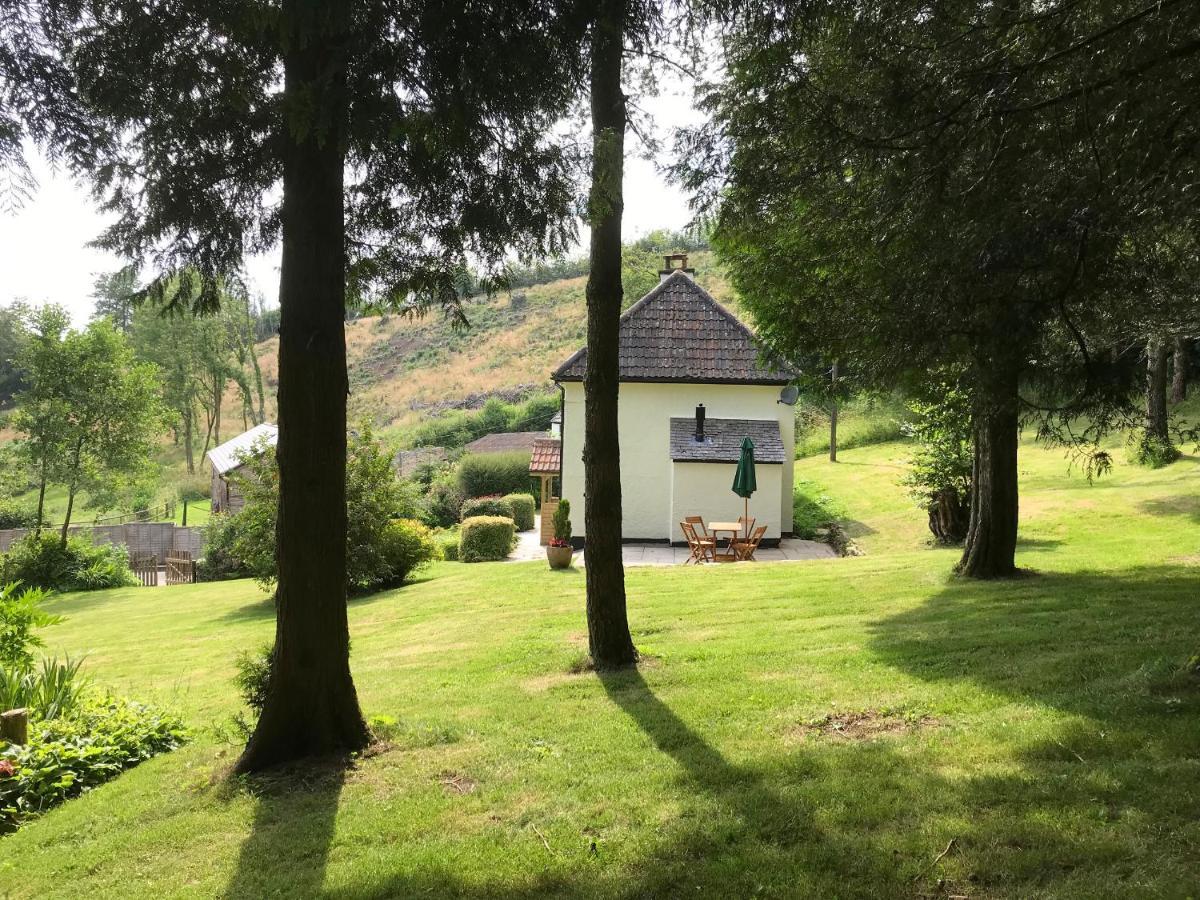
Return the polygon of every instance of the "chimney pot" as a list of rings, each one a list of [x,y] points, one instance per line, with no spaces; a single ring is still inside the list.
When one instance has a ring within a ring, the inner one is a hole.
[[[703,404],[699,404],[695,410],[695,441],[699,443],[703,443],[705,439],[705,420],[706,412]]]

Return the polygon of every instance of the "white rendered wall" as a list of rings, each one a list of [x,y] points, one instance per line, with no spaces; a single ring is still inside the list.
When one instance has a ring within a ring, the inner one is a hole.
[[[780,388],[776,386],[622,382],[619,389],[619,432],[622,467],[623,537],[629,539],[680,540],[672,502],[673,466],[669,451],[669,425],[671,417],[692,417],[698,403],[704,403],[708,418],[777,419],[786,458],[782,465],[758,466],[759,489],[753,501],[770,505],[774,496],[775,512],[770,518],[777,530],[767,533],[771,538],[792,531],[792,493],[794,454],[794,409],[778,402]],[[584,420],[583,387],[579,382],[565,382],[563,438],[563,496],[570,501],[574,536],[584,536],[583,473],[582,461]],[[780,471],[772,489],[764,483],[763,472],[772,469]],[[734,513],[741,501],[725,486]],[[720,464],[706,463],[699,465],[721,470]]]
[[[706,524],[715,521],[732,522],[744,514],[745,502],[731,490],[737,464],[729,463],[694,463],[676,462],[673,467],[672,521],[674,532],[671,536],[673,541],[680,542],[685,539],[678,524],[688,515],[700,515]],[[763,539],[772,540],[781,537],[779,500],[783,466],[778,464],[758,464],[756,468],[757,491],[749,500],[749,515],[756,520],[755,526],[768,526]]]

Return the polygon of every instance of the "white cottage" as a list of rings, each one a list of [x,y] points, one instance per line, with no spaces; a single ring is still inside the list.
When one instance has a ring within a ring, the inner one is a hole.
[[[621,317],[619,426],[624,541],[683,541],[678,523],[687,515],[700,515],[707,521],[736,519],[743,511],[743,501],[730,490],[743,438],[749,435],[755,443],[758,488],[749,505],[750,515],[767,528],[765,543],[791,535],[794,446],[794,408],[781,401],[781,391],[795,374],[760,360],[761,350],[750,330],[694,281],[683,257],[670,257],[660,283]],[[570,501],[573,535],[584,536],[583,462],[584,406],[583,380],[587,351],[584,347],[560,366],[552,376],[562,390],[561,496]]]

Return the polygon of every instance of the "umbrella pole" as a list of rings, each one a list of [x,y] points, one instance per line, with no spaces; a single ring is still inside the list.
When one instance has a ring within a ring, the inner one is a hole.
[[[747,530],[745,535],[746,539],[749,539],[749,527],[748,504],[748,498],[744,498],[744,517],[743,522]]]

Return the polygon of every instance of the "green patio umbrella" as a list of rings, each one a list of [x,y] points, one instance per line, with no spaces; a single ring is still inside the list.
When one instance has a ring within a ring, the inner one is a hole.
[[[755,470],[754,443],[748,436],[743,439],[739,461],[736,469],[732,487],[733,492],[745,500],[745,520],[748,526],[749,521],[748,508],[748,501],[757,488]]]

